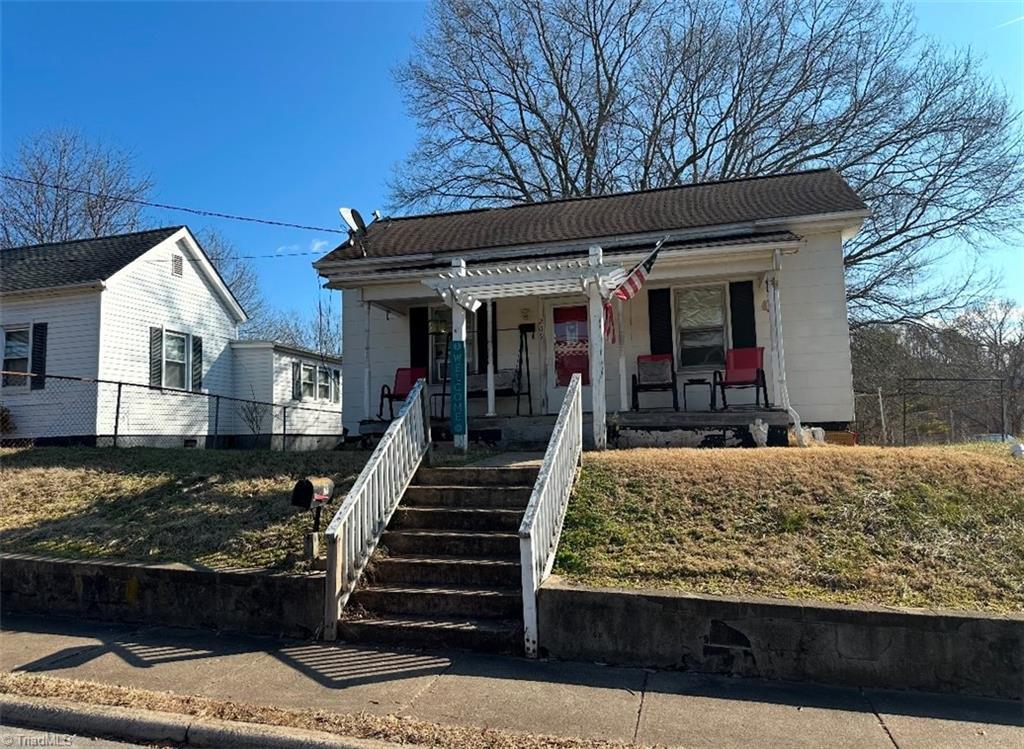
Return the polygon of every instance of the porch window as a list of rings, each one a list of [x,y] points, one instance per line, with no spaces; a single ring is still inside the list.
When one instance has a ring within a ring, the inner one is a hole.
[[[316,395],[316,371],[314,365],[305,364],[301,364],[301,391],[302,399],[314,399]]]
[[[725,287],[721,285],[678,288],[674,293],[678,364],[680,368],[691,367],[717,367],[724,365],[726,337],[726,302]]]
[[[331,387],[329,371],[326,367],[318,367],[318,397],[320,400],[329,401],[331,393]]]
[[[30,360],[30,331],[28,327],[13,329],[4,330],[3,354],[3,363],[2,367],[5,372],[28,372]],[[4,374],[2,386],[9,387],[19,387],[27,385],[27,378],[15,375]]]
[[[430,383],[441,383],[445,378],[447,371],[447,361],[448,345],[452,331],[452,310],[446,306],[430,307],[429,329],[430,341],[430,356],[429,379]],[[476,315],[467,313],[466,334],[466,358],[467,374],[477,374],[476,333],[477,324]]]

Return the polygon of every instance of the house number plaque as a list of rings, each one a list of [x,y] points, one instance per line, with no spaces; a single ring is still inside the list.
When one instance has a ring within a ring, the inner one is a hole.
[[[451,416],[451,430],[453,435],[463,435],[467,433],[466,372],[465,341],[451,340],[449,368],[452,395],[450,412]]]

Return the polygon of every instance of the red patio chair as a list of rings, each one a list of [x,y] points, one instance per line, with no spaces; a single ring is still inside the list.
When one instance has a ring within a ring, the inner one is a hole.
[[[727,350],[724,376],[718,369],[714,372],[713,387],[721,392],[722,409],[728,408],[725,392],[727,388],[755,388],[756,404],[760,408],[762,392],[765,406],[769,406],[765,374],[763,367],[764,347],[750,347]]]
[[[637,372],[632,378],[632,406],[634,411],[639,411],[639,392],[665,391],[671,390],[674,410],[679,412],[678,397],[676,386],[676,375],[671,354],[659,354],[657,355],[642,355],[637,357]]]
[[[426,368],[398,368],[395,374],[394,386],[390,387],[386,384],[382,386],[378,414],[378,419],[382,419],[384,403],[388,401],[390,420],[394,420],[394,410],[393,405],[395,401],[404,401],[408,396],[417,381],[426,378],[427,372]]]

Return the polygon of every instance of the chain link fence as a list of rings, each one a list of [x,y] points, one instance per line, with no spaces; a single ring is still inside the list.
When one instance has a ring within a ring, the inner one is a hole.
[[[340,409],[304,405],[300,402],[276,403],[215,394],[160,388],[133,383],[55,375],[35,375],[16,372],[0,372],[4,384],[0,394],[0,440],[4,446],[76,445],[122,447],[193,447],[215,449],[266,449],[289,450],[333,449],[343,444],[345,436]]]
[[[1010,440],[1006,410],[1006,389],[1004,380],[996,378],[941,378],[916,377],[902,378],[899,390],[856,393],[856,428],[861,444],[900,445],[944,444],[983,440],[989,441]]]

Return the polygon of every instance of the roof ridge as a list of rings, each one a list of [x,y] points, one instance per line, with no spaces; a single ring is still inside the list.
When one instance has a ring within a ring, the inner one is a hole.
[[[773,179],[831,171],[835,172],[833,167],[820,167],[815,169],[797,170],[770,174],[728,178],[683,184],[667,185],[658,187],[632,190],[596,195],[569,196],[540,201],[525,202],[439,212],[414,214],[405,216],[387,216],[372,224],[428,218],[459,215],[500,210],[505,210],[588,200],[599,200],[641,194],[645,194],[715,185]]]
[[[176,231],[188,226],[184,224],[179,225],[168,226],[117,234],[73,239],[11,247],[0,251],[2,253],[14,250],[20,250],[41,248],[59,245],[64,245],[81,243],[85,242],[124,238],[139,235],[164,231]]]

